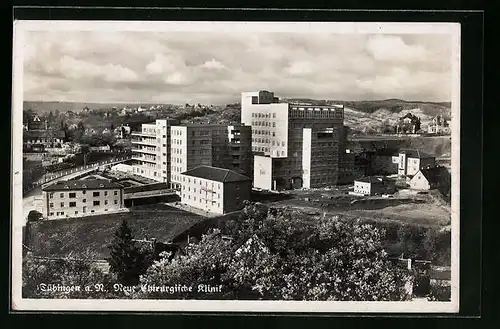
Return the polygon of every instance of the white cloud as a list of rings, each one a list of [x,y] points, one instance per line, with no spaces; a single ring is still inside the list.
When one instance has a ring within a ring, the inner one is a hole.
[[[216,70],[223,69],[227,68],[220,62],[215,60],[216,59],[212,59],[209,61],[207,61],[201,66],[208,69],[214,69]]]
[[[304,61],[297,61],[295,62],[294,62],[285,69],[290,75],[294,76],[298,76],[307,75],[313,72],[313,66],[310,62]]]
[[[406,62],[425,61],[427,58],[427,52],[425,48],[419,45],[407,45],[400,36],[387,36],[377,35],[369,38],[367,44],[367,48],[368,50],[376,60],[387,61],[397,61]]]
[[[75,59],[69,56],[64,56],[59,63],[60,64],[59,69],[61,74],[66,77],[73,79],[103,79],[108,82],[132,82],[138,80],[138,75],[133,71],[128,68],[114,64],[98,65],[93,63]]]
[[[232,102],[238,100],[241,92],[262,89],[272,90],[281,96],[295,96],[325,99],[409,98],[425,100],[449,100],[451,86],[450,49],[450,38],[446,36],[415,35],[411,36],[384,35],[298,34],[252,34],[180,33],[125,32],[121,33],[57,32],[44,33],[28,32],[24,49],[25,67],[24,71],[25,97],[31,100],[42,99],[48,95],[56,100],[86,101],[89,96],[94,102],[100,98],[106,102],[115,100],[128,101],[139,101],[164,98],[165,103],[180,99],[211,102],[210,97],[217,101]],[[163,92],[168,84],[168,92]]]
[[[188,80],[186,76],[180,72],[175,72],[170,74],[164,79],[164,81],[166,84],[177,85],[182,85],[188,82],[186,81]]]

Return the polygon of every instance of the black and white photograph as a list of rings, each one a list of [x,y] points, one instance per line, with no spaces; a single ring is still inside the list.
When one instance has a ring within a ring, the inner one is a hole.
[[[18,21],[14,22],[12,137],[12,298],[14,310],[50,311],[319,312],[387,312],[458,313],[459,286],[460,60],[460,25],[451,23],[271,22]]]

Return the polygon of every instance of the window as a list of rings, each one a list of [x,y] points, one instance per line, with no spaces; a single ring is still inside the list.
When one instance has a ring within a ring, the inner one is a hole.
[[[114,204],[117,205],[118,204],[118,200],[114,200]]]
[[[94,213],[95,211],[96,210],[91,210],[91,213]]]
[[[118,191],[114,191],[114,195],[117,196],[118,195]]]
[[[62,215],[64,215],[64,212],[59,213]]]
[[[51,202],[49,205],[50,208],[53,208],[54,206],[53,202],[52,204]]]
[[[99,197],[100,193],[101,192],[93,192],[93,197]]]
[[[105,191],[104,194],[104,196],[107,196],[108,195],[108,191]]]
[[[83,189],[82,194],[86,194],[86,190],[84,190]]]
[[[108,209],[104,209],[104,211],[108,211]]]
[[[76,202],[70,202],[69,205],[69,207],[76,207]]]
[[[54,212],[50,212],[49,215],[52,216],[54,215]]]
[[[49,195],[49,199],[50,197],[52,200],[54,193],[50,193]]]
[[[104,203],[106,206],[108,204],[108,200],[105,200]]]
[[[75,211],[74,213],[75,215],[78,214],[78,211]]]
[[[64,207],[64,202],[61,202],[60,205],[60,207]]]
[[[64,193],[60,193],[60,198],[64,198]]]
[[[69,193],[69,198],[76,198],[76,193]]]
[[[100,201],[93,201],[93,206],[100,206]]]

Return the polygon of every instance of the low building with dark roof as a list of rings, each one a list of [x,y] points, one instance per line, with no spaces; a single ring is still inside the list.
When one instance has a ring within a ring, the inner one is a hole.
[[[394,180],[385,177],[379,176],[370,176],[357,179],[354,182],[354,194],[361,195],[369,196],[387,194],[391,194],[395,192],[395,184]]]
[[[64,140],[65,135],[63,131],[59,130],[27,130],[23,132],[23,144],[26,148],[30,148],[30,146],[35,145],[42,145],[46,148],[61,147]]]
[[[181,202],[193,207],[204,210],[208,213],[222,214],[242,209],[244,206],[244,201],[250,199],[252,184],[252,179],[232,170],[209,166],[199,166],[190,170],[181,173]]]
[[[86,179],[82,180],[59,181],[42,189],[43,197],[43,216],[48,219],[56,219],[72,217],[80,217],[99,214],[115,212],[124,210],[124,199],[123,186],[117,183],[101,179]]]

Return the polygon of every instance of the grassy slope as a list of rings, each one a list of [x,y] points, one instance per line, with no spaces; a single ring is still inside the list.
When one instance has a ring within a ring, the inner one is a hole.
[[[111,214],[80,218],[48,221],[37,223],[32,226],[31,236],[32,238],[31,245],[36,254],[42,255],[61,256],[68,255],[72,252],[78,252],[88,248],[99,253],[102,259],[108,256],[108,246],[111,242],[115,231],[124,219],[129,223],[136,239],[155,238],[160,241],[168,241],[180,234],[192,225],[204,219],[204,217],[171,208],[165,207],[160,210],[145,209],[132,211],[128,213]]]

